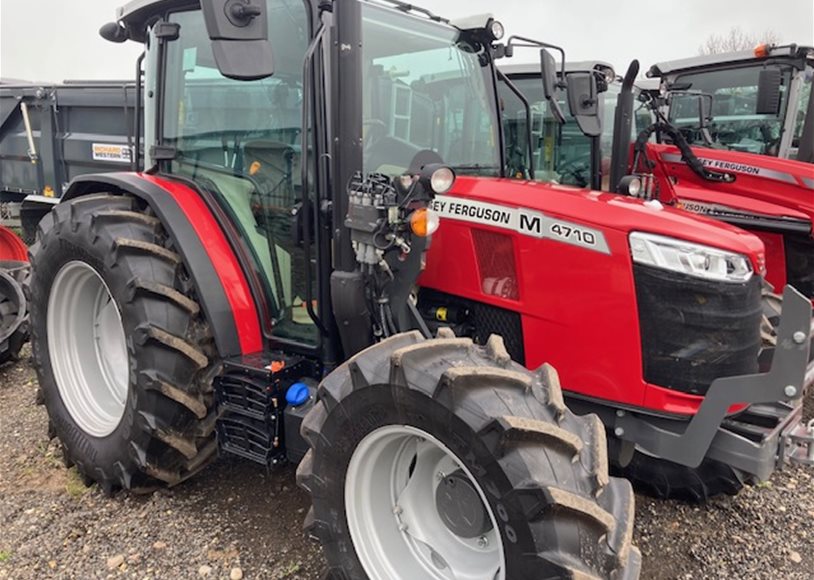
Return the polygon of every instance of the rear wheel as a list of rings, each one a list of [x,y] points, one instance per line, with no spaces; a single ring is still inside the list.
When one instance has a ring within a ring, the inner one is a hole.
[[[33,356],[53,432],[60,438],[67,464],[75,464],[88,481],[97,481],[106,491],[122,488],[144,491],[181,482],[205,466],[216,454],[212,385],[214,350],[209,327],[197,302],[187,271],[158,219],[136,200],[128,196],[94,195],[63,203],[41,221],[37,244],[32,248],[31,315]]]
[[[535,374],[511,362],[499,337],[492,337],[484,348],[467,339],[424,340],[417,332],[393,337],[357,355],[323,381],[315,408],[304,420],[302,432],[312,447],[298,469],[298,482],[311,493],[313,504],[306,527],[322,541],[332,578],[387,580],[437,580],[638,577],[641,556],[632,543],[634,502],[629,482],[608,478],[605,432],[597,417],[576,417],[565,409],[555,371],[547,365]]]

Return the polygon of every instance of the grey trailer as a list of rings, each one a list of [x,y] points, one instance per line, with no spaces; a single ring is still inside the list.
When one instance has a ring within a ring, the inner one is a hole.
[[[141,110],[134,81],[67,81],[61,84],[41,84],[16,81],[0,82],[0,202],[8,215],[19,215],[24,237],[30,243],[40,219],[56,203],[71,180],[81,174],[136,170],[136,134],[140,132],[141,120],[135,109]]]

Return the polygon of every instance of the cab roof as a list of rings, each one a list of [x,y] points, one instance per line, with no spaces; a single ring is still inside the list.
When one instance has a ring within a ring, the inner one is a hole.
[[[169,10],[174,10],[184,8],[200,8],[199,0],[132,0],[116,10],[116,20],[126,28],[130,39],[140,42],[144,40],[147,27],[154,18]]]
[[[596,60],[588,61],[575,61],[571,62],[567,61],[565,64],[566,73],[575,72],[584,72],[599,69],[609,69],[614,70],[613,65],[608,62]],[[516,75],[532,75],[540,73],[540,62],[536,63],[498,64],[499,69],[505,74],[509,76]]]
[[[762,61],[768,58],[781,58],[807,60],[814,59],[814,48],[806,46],[790,45],[770,48],[768,56],[762,57],[757,57],[754,50],[704,55],[654,64],[647,72],[647,77],[657,77],[686,72],[691,70],[717,67],[723,65],[737,64]]]

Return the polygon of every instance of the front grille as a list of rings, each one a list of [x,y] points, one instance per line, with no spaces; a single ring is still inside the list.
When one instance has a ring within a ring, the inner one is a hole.
[[[634,272],[641,330],[644,378],[649,383],[691,394],[704,395],[715,378],[747,374],[758,372],[758,357],[761,344],[760,329],[762,312],[761,301],[761,279],[757,276],[742,284],[707,281],[635,263]]]
[[[814,240],[810,237],[786,235],[784,239],[785,243],[785,248],[788,283],[809,298],[814,298]]]
[[[481,282],[482,291],[486,294],[493,295],[512,300],[518,300],[519,296],[513,241],[511,237],[504,234],[478,229],[473,229],[472,234]]]
[[[477,302],[471,302],[471,322],[474,328],[473,339],[477,344],[484,344],[492,334],[500,335],[503,339],[507,350],[514,361],[525,365],[525,356],[523,340],[521,317],[519,313]]]

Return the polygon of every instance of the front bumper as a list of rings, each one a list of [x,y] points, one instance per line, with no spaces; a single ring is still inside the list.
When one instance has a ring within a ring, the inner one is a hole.
[[[718,378],[711,384],[698,413],[688,422],[618,410],[609,425],[617,437],[645,453],[691,467],[698,467],[706,457],[717,460],[758,479],[765,480],[785,461],[810,465],[814,444],[814,435],[802,421],[802,399],[814,383],[814,361],[810,361],[812,335],[812,303],[790,286],[784,292],[782,315],[777,333],[777,343],[768,372],[743,376]],[[728,415],[730,408],[740,404],[750,405],[746,410],[734,416]]]
[[[805,424],[798,422],[792,427],[783,432],[781,440],[781,450],[780,456],[789,463],[814,467],[814,419]]]

